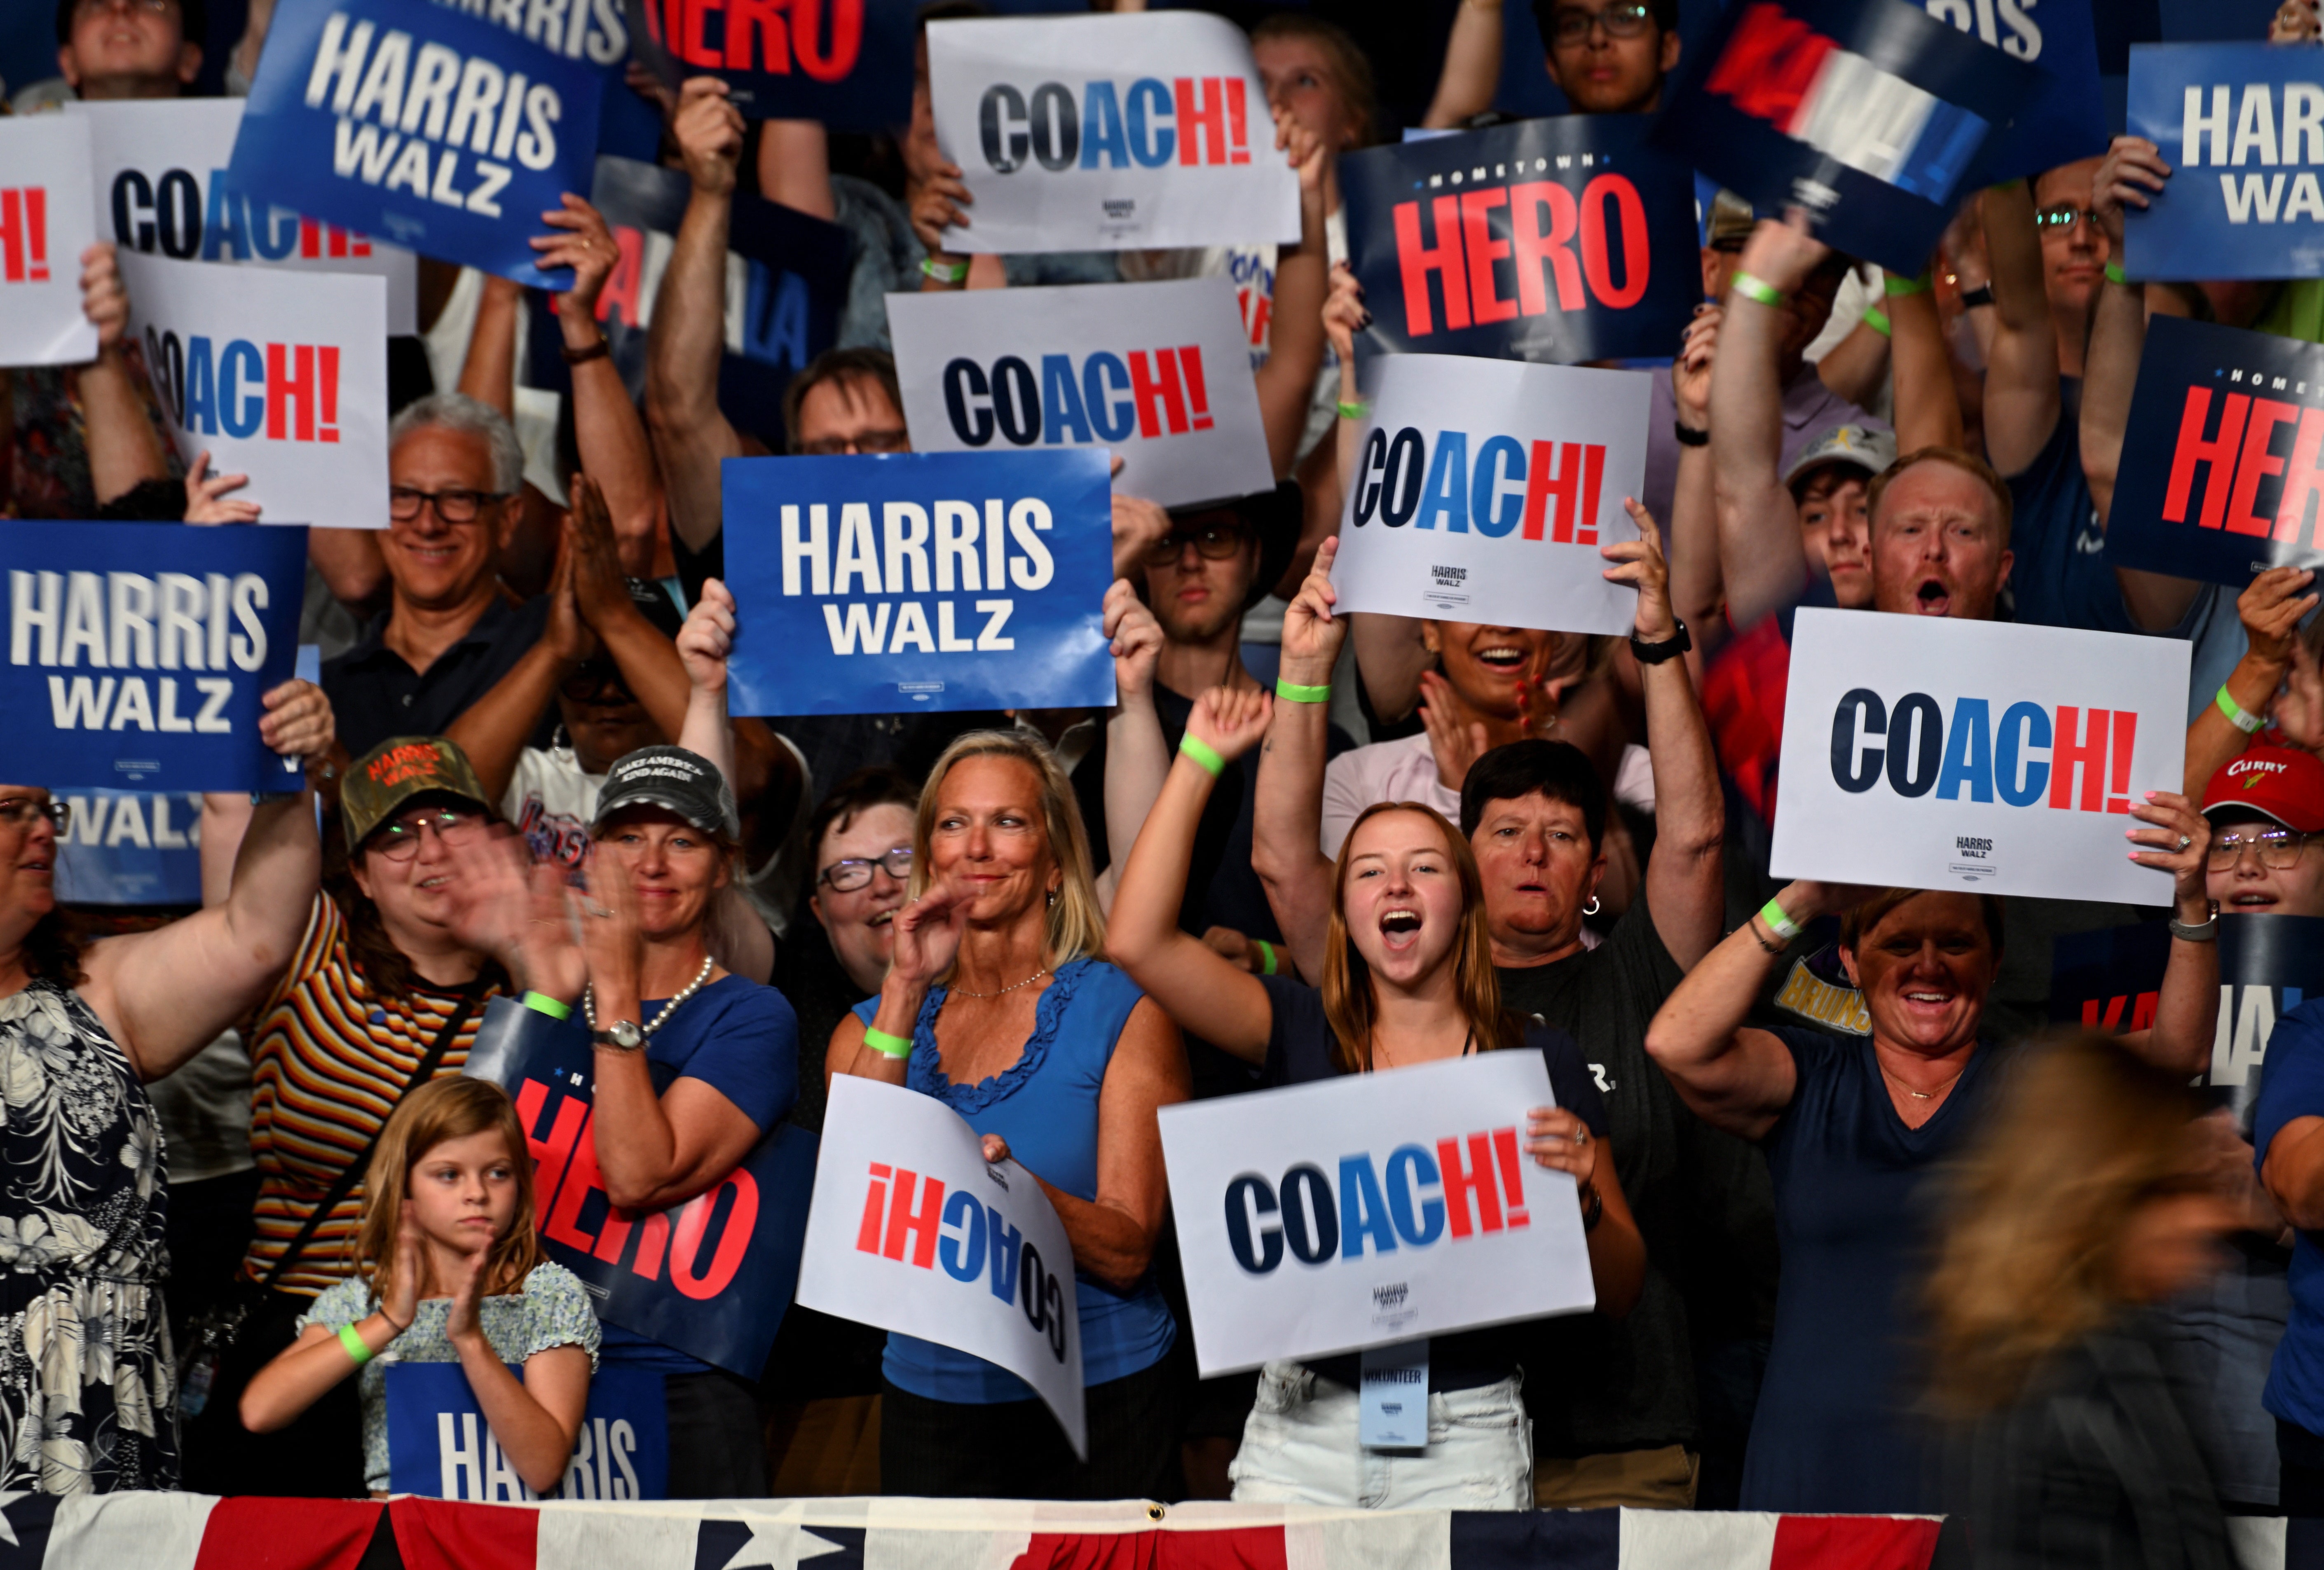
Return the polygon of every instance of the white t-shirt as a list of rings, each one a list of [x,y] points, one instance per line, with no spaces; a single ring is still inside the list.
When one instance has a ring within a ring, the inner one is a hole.
[[[501,808],[507,821],[524,835],[536,859],[551,861],[568,868],[577,868],[585,859],[589,841],[589,828],[606,776],[585,773],[570,748],[546,749],[528,748],[521,751]]]

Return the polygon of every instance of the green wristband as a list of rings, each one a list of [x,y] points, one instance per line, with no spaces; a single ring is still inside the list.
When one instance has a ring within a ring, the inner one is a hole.
[[[573,1012],[571,1006],[539,991],[526,991],[521,999],[522,1006],[559,1021],[569,1020]]]
[[[2246,735],[2255,733],[2264,723],[2264,717],[2244,709],[2232,694],[2227,684],[2223,684],[2216,695],[2215,703],[2230,723]]]
[[[1758,303],[1772,308],[1782,308],[1787,301],[1787,296],[1773,286],[1748,272],[1738,271],[1731,278],[1731,287],[1733,291]]]
[[[1925,270],[1916,278],[1902,278],[1891,273],[1884,273],[1884,286],[1886,296],[1892,298],[1912,295],[1928,291],[1933,286],[1930,271]]]
[[[873,1050],[891,1059],[904,1059],[909,1056],[912,1049],[910,1040],[867,1026],[864,1032],[864,1043]]]
[[[2107,281],[2120,285],[2128,286],[2130,281],[2124,269],[2116,262],[2110,260],[2104,265],[2104,274]]]
[[[1362,420],[1370,414],[1370,405],[1363,402],[1351,403],[1345,400],[1339,400],[1336,405],[1339,418],[1353,420]]]
[[[1867,308],[1863,321],[1886,338],[1892,335],[1892,323],[1885,312],[1877,307]]]
[[[1214,777],[1221,776],[1226,762],[1214,748],[1189,733],[1183,738],[1179,750]]]
[[[1775,899],[1770,899],[1758,914],[1773,932],[1787,942],[1798,938],[1804,929],[1784,912]]]
[[[1312,685],[1295,684],[1278,677],[1276,689],[1277,696],[1291,702],[1305,703],[1321,703],[1329,702],[1332,692],[1331,684]]]
[[[339,1342],[358,1367],[369,1362],[374,1354],[355,1327],[351,1324],[340,1327],[337,1333]]]
[[[964,283],[970,270],[969,263],[942,263],[932,258],[923,258],[920,267],[925,275],[939,282],[950,284]]]
[[[1252,940],[1260,953],[1263,975],[1273,976],[1277,974],[1277,959],[1275,946],[1264,940]]]

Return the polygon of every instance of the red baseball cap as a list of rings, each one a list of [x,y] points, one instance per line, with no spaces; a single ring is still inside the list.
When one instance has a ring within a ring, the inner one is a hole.
[[[2309,751],[2264,744],[2251,748],[2217,770],[2206,788],[2202,810],[2208,814],[2227,806],[2249,809],[2301,833],[2324,832],[2324,762]]]

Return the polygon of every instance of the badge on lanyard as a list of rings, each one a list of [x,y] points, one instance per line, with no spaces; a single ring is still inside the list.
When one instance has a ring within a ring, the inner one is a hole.
[[[1423,1339],[1363,1350],[1360,1355],[1360,1445],[1368,1449],[1421,1449],[1428,1444],[1428,1340]]]

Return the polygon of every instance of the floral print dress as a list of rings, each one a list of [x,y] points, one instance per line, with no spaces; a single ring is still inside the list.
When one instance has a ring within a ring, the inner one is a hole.
[[[0,1491],[74,1493],[175,1487],[179,1473],[174,1365],[161,1282],[166,1269],[161,1138],[155,1111],[129,1060],[84,1000],[62,985],[38,980],[0,1002]]]

